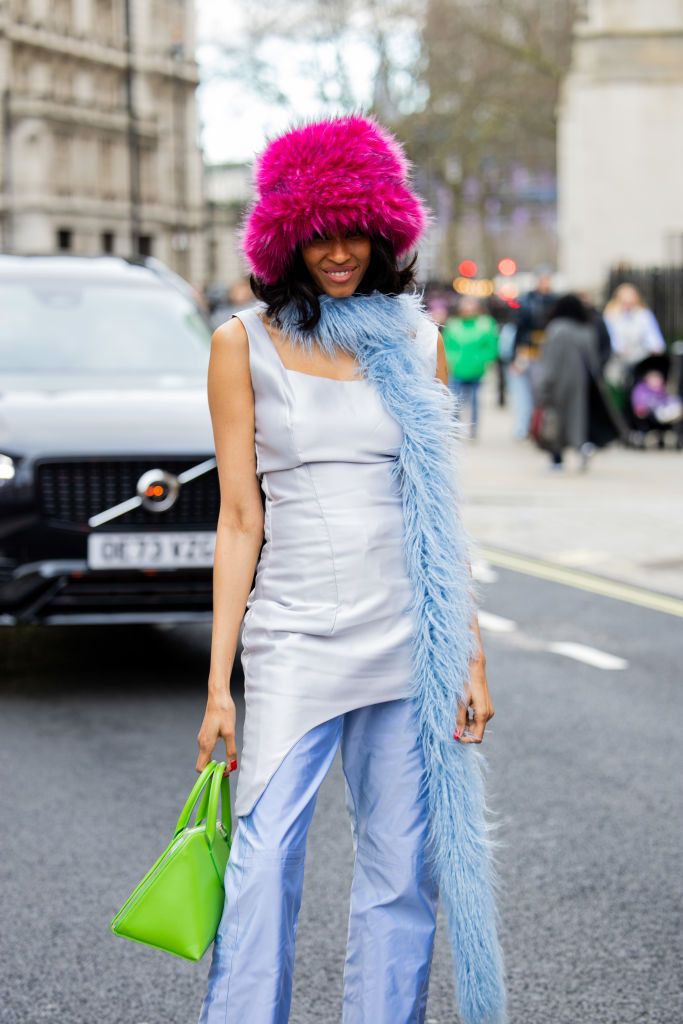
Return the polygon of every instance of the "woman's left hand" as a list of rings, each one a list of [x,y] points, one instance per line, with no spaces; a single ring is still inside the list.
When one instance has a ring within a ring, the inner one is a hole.
[[[459,704],[454,737],[463,743],[482,743],[487,722],[493,717],[495,713],[486,678],[486,665],[485,658],[482,653],[479,659],[471,664],[470,677],[465,690],[465,701]],[[468,707],[473,709],[473,721],[468,719]]]

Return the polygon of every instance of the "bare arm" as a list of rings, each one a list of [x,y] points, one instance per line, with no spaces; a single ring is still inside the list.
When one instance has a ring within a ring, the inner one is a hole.
[[[436,376],[444,385],[448,386],[449,382],[447,363],[444,342],[440,331],[439,330],[437,342],[437,371]]]
[[[458,708],[454,738],[465,743],[478,743],[482,741],[487,721],[495,714],[486,676],[486,661],[476,609],[470,627],[477,637],[478,645],[478,653],[470,663],[470,677],[466,689],[466,702],[460,704]],[[447,386],[449,381],[443,337],[439,334],[437,345],[437,378]],[[471,729],[466,731],[468,720],[468,708],[471,704],[473,709],[474,717]],[[468,566],[471,576],[471,566]]]
[[[206,712],[197,738],[199,747],[196,770],[201,771],[209,761],[219,736],[225,740],[228,765],[236,764],[235,723],[235,706],[230,693],[229,682],[243,616],[263,538],[264,524],[262,499],[256,472],[254,413],[254,399],[250,372],[247,334],[239,318],[235,317],[216,329],[212,335],[207,387],[219,476],[221,500],[217,529],[213,574],[213,622]]]

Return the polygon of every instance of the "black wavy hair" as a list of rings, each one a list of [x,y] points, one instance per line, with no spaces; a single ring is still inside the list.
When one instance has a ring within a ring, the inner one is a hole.
[[[252,273],[250,277],[250,286],[255,296],[266,304],[266,315],[278,325],[280,312],[290,301],[296,305],[300,328],[307,331],[313,330],[319,322],[321,314],[318,289],[306,266],[299,245],[285,273],[275,284],[267,284]],[[354,294],[369,294],[375,290],[390,295],[401,294],[414,285],[417,254],[405,265],[399,266],[391,240],[379,235],[371,235],[371,255],[369,265]]]
[[[591,319],[589,311],[583,301],[576,295],[572,293],[568,293],[559,297],[550,310],[547,319],[547,324],[553,320],[561,318],[584,324],[589,323]]]

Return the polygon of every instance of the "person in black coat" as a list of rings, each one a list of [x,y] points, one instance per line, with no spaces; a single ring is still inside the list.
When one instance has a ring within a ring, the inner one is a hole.
[[[555,468],[562,468],[564,450],[569,447],[579,453],[582,469],[586,469],[590,458],[598,447],[602,447],[620,435],[620,430],[602,383],[598,333],[591,313],[577,295],[567,294],[558,299],[549,315],[536,383],[537,401],[544,408],[551,411],[554,427],[554,437],[550,443],[551,465]]]

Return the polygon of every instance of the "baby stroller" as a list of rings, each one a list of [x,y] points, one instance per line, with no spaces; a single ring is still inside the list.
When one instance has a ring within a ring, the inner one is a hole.
[[[670,395],[666,389],[672,361],[667,353],[650,355],[629,369],[625,383],[625,404],[624,413],[629,429],[629,440],[632,446],[642,448],[648,447],[650,435],[655,435],[657,447],[662,449],[667,447],[668,437],[677,449],[683,448],[683,403],[680,396]]]

